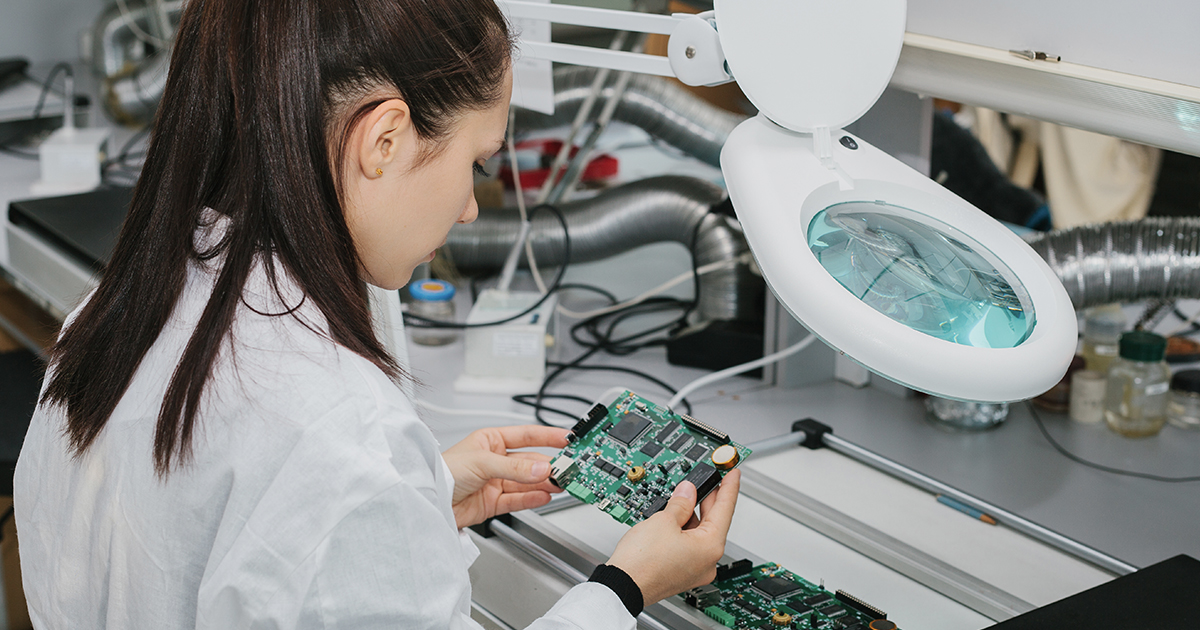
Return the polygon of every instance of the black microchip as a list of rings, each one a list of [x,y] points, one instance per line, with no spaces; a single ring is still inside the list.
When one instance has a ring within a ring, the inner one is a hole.
[[[653,457],[657,455],[663,450],[663,446],[655,442],[649,442],[640,449],[640,452],[650,457]]]
[[[687,453],[685,456],[694,461],[698,461],[704,457],[708,451],[707,447],[701,444],[694,445]]]
[[[805,604],[812,606],[818,606],[832,599],[832,597],[826,593],[822,593],[807,598],[803,600]]]
[[[649,505],[642,513],[643,518],[648,518],[665,508],[665,507],[670,497],[664,496],[660,496],[652,502]]]
[[[682,450],[690,440],[690,436],[684,434],[679,437],[670,447],[672,451],[678,452],[682,452]]]
[[[811,607],[799,601],[788,602],[787,606],[793,610],[796,616],[802,615],[807,613],[813,610]]]
[[[697,501],[703,500],[720,482],[722,478],[720,474],[713,466],[699,462],[686,477],[683,481],[691,481],[697,490]]]
[[[640,436],[651,423],[650,420],[633,413],[626,413],[620,422],[612,426],[608,431],[608,435],[613,439],[628,446],[633,441]]]
[[[621,468],[607,461],[601,460],[597,467],[609,474],[618,477],[624,474],[624,470]]]
[[[663,428],[656,436],[656,440],[660,442],[665,442],[676,429],[680,426],[678,422],[671,422]]]
[[[734,603],[750,614],[756,617],[764,617],[768,614],[763,610],[743,600],[734,600]]]
[[[631,489],[627,486],[622,486],[617,490],[617,494],[623,497],[630,495]]]
[[[845,630],[867,630],[866,626],[861,623],[854,623],[851,625],[845,626]]]
[[[846,614],[846,609],[840,606],[834,605],[821,609],[822,613],[829,617],[834,617]]]
[[[777,599],[782,598],[801,590],[801,586],[795,582],[782,577],[775,576],[766,578],[759,580],[751,585],[754,589],[771,599]]]

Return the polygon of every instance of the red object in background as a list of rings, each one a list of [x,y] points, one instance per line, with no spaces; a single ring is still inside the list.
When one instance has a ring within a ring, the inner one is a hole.
[[[563,145],[563,141],[552,139],[522,141],[515,146],[516,151],[536,151],[539,156],[540,167],[536,169],[521,169],[520,174],[521,187],[525,190],[541,188],[549,176],[554,159]],[[583,184],[606,180],[616,176],[619,164],[617,158],[607,154],[601,154],[588,162],[580,180]],[[508,189],[514,189],[512,170],[508,159],[503,159],[498,176]],[[572,147],[569,157],[574,158],[578,151],[578,147]],[[565,172],[565,167],[559,177]]]

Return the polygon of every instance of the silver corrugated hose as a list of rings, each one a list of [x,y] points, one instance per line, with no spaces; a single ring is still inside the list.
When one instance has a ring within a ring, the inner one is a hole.
[[[149,57],[144,57],[145,49],[134,29],[152,33],[169,45],[170,27],[178,21],[184,4],[183,0],[162,0],[161,6],[150,3],[128,3],[129,12],[116,5],[109,6],[99,17],[93,27],[93,68],[102,77],[104,84],[103,102],[106,108],[118,122],[129,124],[149,122],[153,117],[164,90],[170,63],[170,48],[161,48]]]
[[[699,98],[679,85],[658,77],[634,74],[612,119],[640,127],[652,136],[694,157],[718,167],[720,151],[729,133],[747,117],[726,111]],[[554,70],[555,115],[549,116],[528,110],[517,110],[516,122],[518,130],[542,129],[569,125],[591,89],[596,69],[569,66]],[[599,96],[592,112],[600,112],[613,93],[616,80],[614,75]]]
[[[744,237],[736,227],[722,216],[709,213],[710,207],[724,199],[725,194],[719,187],[699,179],[679,176],[664,176],[638,181],[606,191],[594,198],[563,204],[561,208],[567,221],[571,242],[571,262],[576,263],[601,259],[654,242],[675,241],[689,248],[695,233],[697,265],[736,258],[748,250]],[[450,233],[446,246],[455,264],[464,269],[493,269],[501,266],[520,229],[520,217],[515,209],[483,210],[475,223],[456,226]],[[763,283],[743,264],[731,269],[714,271],[701,277],[701,302],[698,309],[701,318],[708,320],[730,320],[748,317]],[[548,214],[540,213],[534,218],[529,237],[539,264],[557,265],[562,263],[562,229],[557,220]],[[693,232],[701,220],[699,232]]]
[[[1062,282],[1077,309],[1108,303],[1126,303],[1156,298],[1161,299],[1200,298],[1200,217],[1178,217],[1174,218],[1149,218],[1138,221],[1092,225],[1055,231],[1029,238],[1030,244],[1047,262]]]

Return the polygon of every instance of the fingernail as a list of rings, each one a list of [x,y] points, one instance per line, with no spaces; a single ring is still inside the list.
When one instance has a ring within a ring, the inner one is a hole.
[[[681,482],[675,489],[673,492],[672,497],[694,498],[696,490],[694,486],[689,482]]]
[[[539,461],[534,463],[532,467],[532,472],[533,476],[538,478],[547,477],[550,470],[550,466],[548,462]]]

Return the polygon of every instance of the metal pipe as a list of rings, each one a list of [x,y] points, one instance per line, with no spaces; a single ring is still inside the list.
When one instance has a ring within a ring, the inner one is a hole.
[[[1147,299],[1200,298],[1200,218],[1191,217],[1156,218],[1137,221],[1091,225],[1055,231],[1030,237],[1030,244],[1048,263],[1063,284],[1077,309],[1103,304],[1136,302]]]
[[[711,207],[724,199],[724,192],[717,186],[699,179],[677,176],[665,176],[638,181],[606,191],[591,199],[565,203],[561,208],[567,222],[571,243],[571,263],[602,259],[652,242],[675,241],[690,249],[694,237],[697,266],[734,259],[749,250],[737,224],[710,212]],[[446,247],[455,264],[464,269],[496,269],[503,263],[522,226],[516,208],[482,211],[475,223],[456,226],[449,234]],[[738,265],[734,268],[715,271],[701,277],[699,316],[706,320],[749,319],[764,286],[760,278],[752,273],[748,265]],[[562,228],[554,217],[541,215],[534,218],[529,240],[539,264],[556,265],[563,263]]]
[[[982,500],[874,452],[845,440],[831,433],[822,436],[825,446],[845,455],[931,492],[943,494],[995,517],[998,522],[1118,575],[1123,575],[1137,571],[1137,567],[1042,526],[1005,509]]]
[[[674,82],[651,76],[635,74],[631,78],[612,115],[613,119],[640,127],[651,136],[718,168],[720,152],[728,134],[748,116],[727,111],[708,103]],[[564,67],[554,71],[555,113],[549,116],[530,110],[519,109],[516,113],[517,128],[522,130],[555,128],[569,124],[591,93],[592,84],[598,71],[592,68]],[[609,77],[596,102],[606,103],[616,95],[616,78]],[[589,117],[594,121],[598,114],[593,114]]]

